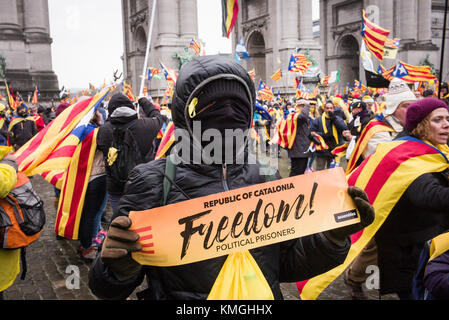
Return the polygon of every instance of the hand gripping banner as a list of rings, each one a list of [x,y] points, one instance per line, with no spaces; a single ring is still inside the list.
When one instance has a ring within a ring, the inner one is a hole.
[[[256,185],[138,212],[132,211],[129,216],[132,221],[131,230],[139,234],[143,249],[132,254],[134,259],[142,265],[163,266],[173,266],[192,263],[273,244],[357,223],[360,219],[353,202],[347,192],[346,178],[342,167],[279,180]]]

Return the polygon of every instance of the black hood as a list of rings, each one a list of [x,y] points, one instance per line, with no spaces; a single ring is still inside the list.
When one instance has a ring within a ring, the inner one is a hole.
[[[173,121],[176,128],[188,129],[187,121],[189,120],[188,107],[194,98],[198,98],[198,102],[197,109],[198,111],[212,101],[218,102],[231,100],[235,101],[234,105],[238,104],[243,114],[247,115],[249,125],[251,125],[256,93],[253,81],[245,69],[239,64],[228,58],[217,56],[204,56],[198,57],[184,65],[179,74],[171,108]],[[233,118],[229,117],[229,124],[232,124]],[[206,121],[204,115],[200,121]],[[218,109],[215,104],[214,109]]]
[[[109,115],[112,115],[117,108],[122,107],[128,107],[132,109],[134,109],[134,105],[132,101],[127,97],[124,95],[120,93],[119,93],[112,96],[110,101],[109,102],[108,107],[108,111]]]
[[[233,130],[240,129],[244,132],[244,143],[233,143],[233,157],[240,155],[247,145],[254,112],[255,88],[252,79],[244,68],[230,59],[218,56],[206,56],[197,58],[184,65],[179,74],[172,105],[172,118],[176,128],[185,130],[181,139],[185,138],[185,132],[194,139],[190,139],[193,154],[201,153],[204,148],[211,141],[200,141],[199,131],[194,130],[193,122],[198,120],[201,125],[201,134],[208,129],[217,129],[225,138],[225,129]],[[226,147],[223,142],[222,156]],[[226,140],[228,144],[232,140]],[[229,158],[223,161],[229,162]]]

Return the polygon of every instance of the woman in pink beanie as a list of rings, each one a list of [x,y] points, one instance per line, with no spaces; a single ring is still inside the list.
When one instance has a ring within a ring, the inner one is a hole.
[[[447,143],[449,136],[449,108],[444,101],[434,98],[426,98],[417,101],[409,106],[406,113],[406,127],[410,135],[421,140],[426,140],[435,146],[448,144]]]
[[[413,292],[414,284],[413,280],[417,270],[420,253],[426,242],[449,228],[449,149],[447,142],[449,135],[449,108],[444,102],[433,98],[427,98],[411,103],[406,111],[406,125],[409,135],[383,144],[379,144],[377,151],[360,166],[363,174],[363,166],[379,161],[372,179],[366,184],[365,191],[375,189],[380,180],[388,179],[389,186],[388,193],[396,195],[387,202],[375,201],[376,218],[382,215],[383,210],[388,210],[385,220],[379,227],[374,237],[378,248],[377,262],[380,274],[380,294],[396,293],[400,299],[415,299]]]

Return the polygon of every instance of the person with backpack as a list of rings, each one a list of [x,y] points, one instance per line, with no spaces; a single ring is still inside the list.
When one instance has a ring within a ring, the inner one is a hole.
[[[9,131],[13,134],[10,138],[11,145],[13,146],[16,151],[30,140],[33,136],[37,134],[38,132],[35,121],[33,117],[29,115],[29,110],[27,106],[23,103],[17,107],[17,117],[13,118],[9,126]]]
[[[109,117],[104,125],[100,127],[97,138],[97,149],[102,150],[105,160],[107,184],[107,192],[112,210],[115,211],[122,195],[129,171],[139,164],[153,160],[156,152],[154,142],[157,135],[163,124],[167,120],[153,104],[146,98],[140,98],[138,102],[146,117],[139,118],[136,107],[132,101],[122,93],[113,95],[108,105],[108,111]]]
[[[140,297],[161,300],[199,300],[207,298],[227,258],[224,256],[181,266],[165,267],[142,266],[132,259],[131,252],[142,250],[137,241],[139,236],[129,229],[131,221],[128,217],[129,211],[140,211],[266,182],[268,177],[263,174],[261,165],[249,153],[248,141],[254,115],[255,103],[255,84],[244,68],[232,60],[218,56],[204,56],[196,58],[184,65],[180,71],[172,106],[172,115],[178,138],[182,132],[183,144],[178,141],[169,157],[139,165],[131,171],[119,208],[114,213],[101,253],[94,261],[89,274],[89,287],[94,294],[103,299],[125,299],[147,278],[149,289]],[[349,235],[370,224],[374,218],[374,212],[368,202],[364,192],[357,188],[347,190],[354,199],[362,221],[351,226],[254,249],[249,252],[266,280],[265,287],[274,299],[282,299],[280,282],[295,282],[330,270],[344,261],[350,246]],[[205,151],[210,141],[202,135],[209,130],[220,133],[222,143],[216,147],[217,153],[220,147],[226,152],[211,157]],[[180,143],[192,151],[179,153]],[[280,173],[276,170],[275,176],[269,178],[280,179]],[[238,135],[224,135],[232,129]],[[235,141],[241,141],[245,143],[236,145]],[[227,142],[232,142],[232,152]],[[195,159],[197,155],[202,155],[199,159]]]
[[[17,171],[18,167],[13,156],[7,155],[11,152],[12,147],[0,146],[0,300],[3,299],[3,292],[13,284],[20,270],[20,260],[22,263],[22,271],[21,280],[25,279],[27,269],[25,253],[26,247],[38,239],[46,221],[45,210],[44,212],[43,203],[34,190],[28,177],[24,174]]]

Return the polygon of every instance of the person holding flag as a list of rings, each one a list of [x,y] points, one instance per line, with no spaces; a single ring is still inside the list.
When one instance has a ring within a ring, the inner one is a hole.
[[[29,116],[29,110],[27,106],[23,103],[18,106],[17,111],[17,117],[12,119],[8,130],[13,134],[10,138],[10,142],[16,151],[17,150],[32,138],[36,134],[38,133],[36,125],[33,117]]]
[[[316,169],[321,170],[328,169],[334,157],[330,151],[346,143],[346,139],[350,139],[350,133],[346,124],[343,119],[336,115],[334,104],[330,100],[325,103],[323,115],[320,117],[313,120],[311,126],[311,130],[321,136],[329,147],[327,150],[316,150]]]
[[[114,212],[123,193],[126,180],[122,177],[116,175],[117,172],[113,170],[119,163],[120,156],[117,147],[112,145],[115,140],[119,145],[124,138],[132,147],[130,151],[126,166],[131,166],[154,159],[155,151],[154,140],[167,118],[161,115],[159,110],[146,98],[142,97],[138,100],[139,105],[146,116],[139,119],[134,103],[124,94],[119,93],[112,96],[108,106],[109,117],[104,125],[100,127],[98,134],[97,148],[102,151],[106,162],[107,186],[108,198]]]
[[[147,278],[148,288],[145,292],[148,299],[167,300],[195,300],[218,299],[212,292],[215,283],[221,283],[220,272],[228,258],[236,255],[223,256],[178,266],[164,267],[142,266],[132,259],[131,252],[142,250],[142,246],[137,242],[139,235],[129,229],[132,223],[128,215],[130,211],[140,211],[262,183],[266,180],[260,165],[248,151],[249,131],[252,125],[256,95],[254,83],[244,68],[232,60],[218,56],[207,56],[196,58],[184,65],[180,72],[172,107],[173,121],[176,128],[186,130],[189,146],[193,152],[173,152],[169,157],[137,166],[133,171],[127,184],[127,189],[114,216],[101,252],[92,265],[89,276],[89,286],[93,293],[102,299],[126,299]],[[360,214],[361,221],[353,225],[280,243],[253,249],[248,252],[255,272],[251,274],[251,281],[259,284],[258,289],[251,292],[250,299],[283,299],[279,283],[293,281],[331,269],[344,260],[349,244],[349,235],[370,224],[375,215],[364,193],[355,188],[347,191],[355,202]],[[224,135],[231,130],[238,132],[238,136],[233,136],[233,152],[223,153],[213,161],[204,151],[210,141],[203,138],[205,130],[218,130],[222,138],[220,147],[227,151]],[[231,272],[240,281],[244,281],[244,272]],[[194,121],[199,121],[201,130],[193,129]],[[171,179],[168,191],[164,192],[167,180],[163,177]],[[244,141],[244,145],[235,146],[234,139]],[[193,155],[198,153],[202,155],[197,162]],[[274,179],[281,178],[277,170]],[[225,290],[223,295],[233,294]],[[236,161],[243,157],[242,163]],[[173,179],[169,177],[171,170]]]
[[[6,113],[8,108],[4,105],[0,103],[0,146],[7,146],[8,144],[8,138],[13,134],[8,130],[9,128],[10,121]]]

